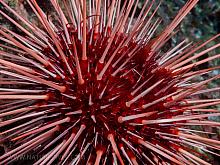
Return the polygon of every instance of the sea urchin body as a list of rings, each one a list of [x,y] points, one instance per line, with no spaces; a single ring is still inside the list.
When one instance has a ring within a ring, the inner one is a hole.
[[[37,155],[34,164],[96,164],[146,164],[210,164],[206,159],[205,152],[217,155],[213,150],[220,150],[220,141],[212,139],[206,136],[212,132],[192,129],[188,126],[203,125],[209,127],[218,127],[219,123],[207,119],[211,117],[220,115],[217,109],[206,109],[220,103],[220,99],[212,98],[200,99],[200,95],[209,92],[216,92],[220,88],[206,89],[207,83],[220,77],[218,75],[205,80],[199,80],[195,78],[219,68],[217,67],[195,71],[195,67],[202,64],[220,57],[220,54],[201,60],[197,60],[206,53],[220,46],[218,44],[194,54],[199,50],[218,37],[218,35],[201,44],[187,44],[185,40],[166,52],[160,50],[172,36],[174,30],[199,0],[189,0],[169,25],[158,35],[154,34],[162,20],[154,18],[160,4],[154,6],[155,2],[146,0],[138,17],[134,18],[139,1],[132,0],[123,2],[119,0],[65,0],[61,6],[56,0],[50,0],[56,14],[56,18],[49,17],[39,6],[35,0],[26,0],[42,25],[42,29],[37,26],[10,8],[4,0],[0,0],[4,9],[0,13],[19,29],[23,34],[16,33],[2,26],[0,30],[0,39],[6,44],[1,44],[0,72],[2,76],[0,78],[0,99],[4,100],[0,104],[0,141],[9,148],[0,158],[0,164],[5,164],[17,161],[25,155]],[[14,17],[7,16],[6,11],[12,13]]]

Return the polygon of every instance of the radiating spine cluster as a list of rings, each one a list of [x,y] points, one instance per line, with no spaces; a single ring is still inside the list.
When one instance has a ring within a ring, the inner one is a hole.
[[[0,165],[20,161],[27,155],[35,155],[34,164],[61,164],[135,164],[202,164],[206,165],[210,164],[204,152],[217,156],[220,149],[220,141],[208,137],[212,132],[194,129],[190,126],[204,126],[210,128],[218,128],[220,123],[208,119],[220,115],[220,111],[210,107],[220,104],[220,99],[214,98],[201,99],[202,94],[219,92],[220,87],[208,89],[207,84],[220,77],[220,74],[207,79],[199,79],[204,75],[220,68],[219,66],[200,70],[196,70],[197,66],[218,58],[219,54],[200,60],[202,56],[220,46],[217,44],[203,50],[200,50],[219,37],[219,34],[202,43],[187,43],[187,39],[165,52],[161,49],[174,34],[174,30],[199,0],[188,0],[171,23],[159,34],[155,34],[162,21],[155,16],[160,5],[153,1],[145,0],[140,12],[136,17],[139,0],[65,0],[59,4],[57,0],[49,0],[57,16],[53,17],[46,14],[46,9],[42,9],[35,0],[26,0],[36,16],[42,27],[37,26],[8,6],[4,0],[0,0],[2,7],[0,14],[16,26],[22,34],[16,33],[4,26],[0,27],[0,39],[3,43],[0,52],[0,100],[0,143],[5,145],[8,149],[0,157]]]

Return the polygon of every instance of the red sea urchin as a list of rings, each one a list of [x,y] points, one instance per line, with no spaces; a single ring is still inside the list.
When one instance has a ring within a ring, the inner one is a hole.
[[[218,110],[206,108],[220,103],[220,99],[211,98],[207,99],[198,99],[201,94],[209,92],[216,92],[220,88],[206,89],[206,85],[211,81],[220,77],[219,75],[205,80],[199,80],[194,78],[219,68],[215,67],[196,71],[195,67],[214,59],[219,58],[219,54],[205,59],[192,62],[212,50],[220,46],[217,44],[196,54],[196,52],[218,37],[218,35],[201,44],[187,44],[185,40],[166,52],[159,51],[172,36],[173,31],[199,0],[189,0],[170,24],[166,27],[162,33],[153,38],[155,31],[160,23],[160,19],[153,18],[160,4],[153,8],[155,2],[146,0],[143,7],[135,21],[134,16],[139,1],[133,0],[123,2],[119,0],[64,0],[62,9],[56,0],[50,0],[55,10],[57,19],[53,19],[47,16],[34,0],[26,0],[41,23],[42,28],[35,25],[9,7],[4,0],[0,0],[4,8],[0,13],[15,25],[23,34],[21,35],[1,26],[0,33],[0,39],[6,44],[1,44],[0,59],[0,97],[1,101],[0,106],[0,141],[9,148],[0,158],[0,164],[6,164],[28,158],[36,164],[96,164],[149,164],[209,164],[206,156],[203,152],[209,153],[219,156],[214,150],[220,150],[220,141],[208,138],[209,132],[190,128],[189,126],[203,125],[209,127],[218,127],[220,123],[207,120],[213,116],[219,116]],[[7,15],[5,11],[12,13],[14,17]],[[27,157],[31,154],[35,157]]]

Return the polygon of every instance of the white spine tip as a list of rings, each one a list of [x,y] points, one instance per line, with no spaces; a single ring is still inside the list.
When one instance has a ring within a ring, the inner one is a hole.
[[[81,127],[83,130],[87,127],[86,126],[85,124],[82,124]]]
[[[58,124],[57,126],[56,124],[55,131],[59,131],[60,130],[60,126]]]
[[[77,82],[81,85],[82,85],[86,82],[82,79],[81,79]]]
[[[66,122],[70,122],[71,118],[69,117],[67,117],[66,120]]]
[[[103,64],[104,62],[103,58],[102,60],[101,58],[99,61],[100,64]]]
[[[50,97],[48,93],[47,95],[46,93],[45,98],[46,101],[49,100]]]
[[[68,89],[64,86],[63,85],[60,89],[60,92],[63,93]]]
[[[96,122],[96,120],[94,115],[92,115],[91,118],[94,122],[95,124]]]
[[[102,76],[98,75],[97,76],[97,80],[101,80],[102,78]]]
[[[126,102],[126,107],[130,107],[131,103],[130,102]]]
[[[119,123],[123,123],[124,121],[123,122],[123,117],[121,115],[119,118],[118,116],[118,121]]]
[[[108,140],[112,140],[113,138],[113,136],[114,135],[110,134],[107,136]]]

